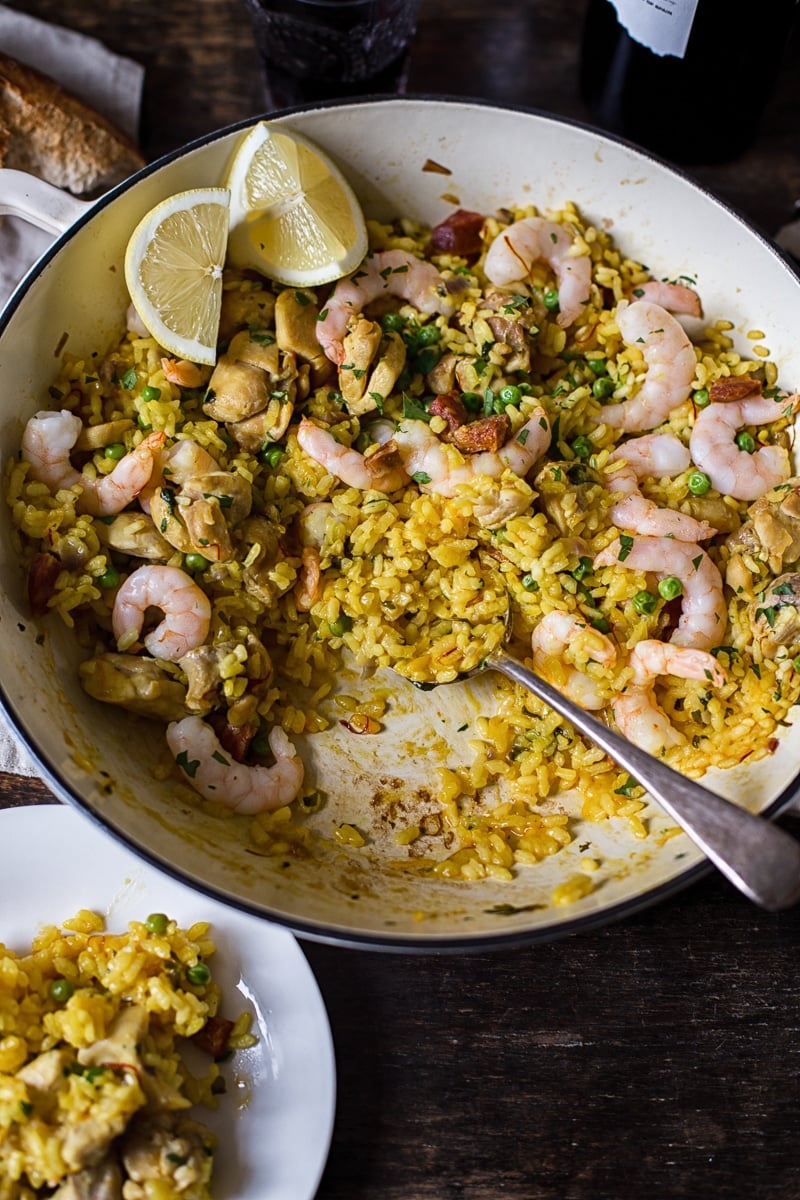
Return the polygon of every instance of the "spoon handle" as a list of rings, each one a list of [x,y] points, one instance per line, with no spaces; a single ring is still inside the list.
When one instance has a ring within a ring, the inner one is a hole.
[[[485,667],[494,669],[527,688],[599,746],[641,784],[728,879],[748,898],[765,909],[777,910],[789,907],[800,899],[800,843],[785,831],[687,778],[616,733],[513,658],[503,654],[492,654],[485,662]]]

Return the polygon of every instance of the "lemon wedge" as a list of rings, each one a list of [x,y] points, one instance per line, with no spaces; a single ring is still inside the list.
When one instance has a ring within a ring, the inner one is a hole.
[[[151,209],[138,224],[128,242],[125,258],[125,279],[132,302],[143,324],[164,350],[195,363],[214,365],[215,361],[222,295],[222,275],[226,257],[229,222],[230,193],[225,187],[193,189],[172,195]]]
[[[247,133],[237,148],[225,182],[231,193],[230,262],[239,268],[253,268],[279,283],[298,286],[311,286],[332,282],[354,271],[367,253],[367,229],[358,199],[340,170],[321,149],[294,131],[261,121]]]

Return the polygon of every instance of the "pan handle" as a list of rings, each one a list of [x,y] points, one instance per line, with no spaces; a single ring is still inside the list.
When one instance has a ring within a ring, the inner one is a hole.
[[[3,167],[0,171],[0,215],[9,215],[19,217],[49,233],[58,236],[73,224],[95,202],[82,200],[26,172]]]

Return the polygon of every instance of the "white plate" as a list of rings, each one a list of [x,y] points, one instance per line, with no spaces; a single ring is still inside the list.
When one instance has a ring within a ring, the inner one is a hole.
[[[238,1054],[224,1069],[229,1089],[214,1114],[198,1109],[196,1115],[221,1138],[212,1181],[214,1200],[312,1200],[328,1156],[335,1109],[335,1061],[327,1014],[312,972],[294,936],[277,926],[239,912],[187,888],[140,861],[69,808],[49,805],[0,811],[0,940],[17,953],[29,949],[33,932],[43,924],[58,924],[85,907],[103,913],[110,931],[125,931],[129,920],[144,920],[152,911],[163,911],[184,926],[198,920],[210,921],[217,950],[211,965],[226,998],[225,1015],[251,1010],[258,1045]]]

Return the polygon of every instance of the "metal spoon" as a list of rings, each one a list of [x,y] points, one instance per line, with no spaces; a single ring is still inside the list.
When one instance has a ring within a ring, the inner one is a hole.
[[[494,669],[527,688],[599,746],[640,784],[682,828],[730,882],[757,905],[772,911],[788,908],[800,899],[800,843],[784,830],[687,778],[607,727],[521,663],[500,651],[496,651],[459,678],[471,676],[488,669]]]

